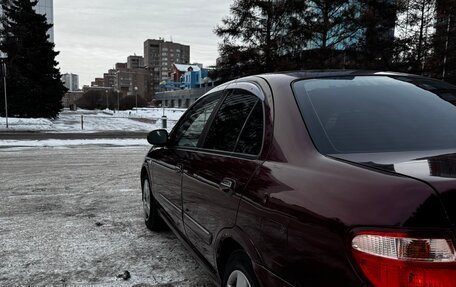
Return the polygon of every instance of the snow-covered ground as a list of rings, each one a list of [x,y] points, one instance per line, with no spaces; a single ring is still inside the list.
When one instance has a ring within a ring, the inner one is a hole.
[[[167,117],[168,121],[168,130],[170,130],[184,113],[185,109],[142,108],[135,110],[119,111],[115,112],[111,110],[99,110],[95,111],[83,110],[74,111],[64,110],[57,119],[53,120],[38,118],[40,119],[8,118],[9,128],[6,128],[6,119],[0,117],[0,131],[29,131],[52,132],[71,132],[84,133],[108,131],[149,131],[163,127],[161,119],[164,113]],[[81,124],[81,116],[83,119],[83,130]]]
[[[34,147],[32,148],[41,147],[71,147],[75,146],[96,145],[111,146],[115,147],[130,146],[147,146],[149,145],[146,139],[95,139],[73,140],[65,140],[49,139],[47,140],[0,140],[0,148],[15,148]]]
[[[117,286],[124,287],[137,286],[148,287],[157,286],[190,287],[194,286],[209,287],[214,286],[202,268],[174,235],[170,231],[152,232],[147,229],[144,223],[141,204],[140,167],[148,147],[117,147],[83,146],[65,150],[40,148],[17,151],[0,151],[0,192],[2,199],[0,210],[0,286],[92,286],[103,287]],[[132,277],[126,281],[115,276],[128,271]]]

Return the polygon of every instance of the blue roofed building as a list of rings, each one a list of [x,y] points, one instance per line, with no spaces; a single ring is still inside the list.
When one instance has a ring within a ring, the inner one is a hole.
[[[182,89],[191,89],[200,88],[207,84],[208,84],[208,69],[204,68],[199,64],[173,64],[172,70],[170,75],[171,81],[166,84],[181,88]]]

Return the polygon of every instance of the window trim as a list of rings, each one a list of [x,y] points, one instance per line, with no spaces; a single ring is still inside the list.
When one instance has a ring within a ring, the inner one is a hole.
[[[181,118],[172,130],[169,137],[171,144],[166,148],[180,150],[186,150],[196,152],[239,158],[253,160],[259,159],[263,151],[265,144],[266,123],[265,104],[265,100],[266,98],[260,86],[252,82],[239,82],[235,81],[221,85],[213,89],[198,99],[189,109],[205,98],[210,96],[218,92],[222,92],[222,94],[210,117],[206,123],[199,139],[196,147],[187,147],[177,146],[174,138],[176,132],[188,116],[187,113]],[[253,108],[250,112],[242,128],[235,144],[235,148],[232,152],[203,148],[202,146],[206,139],[207,133],[212,125],[215,116],[219,111],[226,98],[236,90],[243,90],[252,94],[257,97],[262,106],[263,120],[262,144],[259,153],[255,155],[235,152],[237,146],[241,135],[243,133],[245,126],[251,115]]]
[[[211,122],[207,122],[204,132],[204,137],[199,138],[202,141],[198,143],[198,148],[195,149],[209,153],[221,155],[226,155],[234,157],[238,157],[252,159],[258,159],[262,153],[265,143],[265,134],[266,130],[264,101],[265,97],[260,97],[248,90],[241,88],[240,89],[238,84],[233,87],[230,85],[225,91],[224,98],[220,102],[215,113],[210,118]],[[253,108],[246,119],[237,138],[233,151],[227,151],[212,149],[205,148],[201,145],[203,145],[207,137],[207,133],[212,125],[214,119],[222,105],[228,96],[237,90],[243,90],[252,94],[258,97],[259,101],[253,107],[254,109],[259,102],[261,105],[263,118],[262,120],[263,124],[262,141],[261,147],[259,153],[255,155],[251,154],[241,153],[235,151],[239,143],[240,137],[244,130],[247,123],[248,122],[253,111]],[[252,84],[257,88],[259,88],[256,85]],[[244,85],[240,85],[241,87]]]
[[[176,149],[195,150],[199,148],[201,140],[205,137],[205,131],[208,125],[212,120],[214,116],[218,110],[221,104],[225,98],[226,93],[225,90],[219,89],[217,91],[211,92],[197,100],[188,110],[181,118],[176,124],[172,130],[169,137],[170,141],[168,148]],[[191,111],[195,105],[205,98],[212,96],[220,91],[221,94],[217,104],[215,106],[201,133],[201,135],[195,147],[190,147],[178,146],[176,140],[176,135],[177,131],[185,122],[191,114]]]

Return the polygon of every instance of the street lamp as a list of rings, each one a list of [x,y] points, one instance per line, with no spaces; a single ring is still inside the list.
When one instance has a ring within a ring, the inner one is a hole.
[[[7,95],[6,76],[7,70],[6,61],[8,56],[7,53],[0,52],[0,58],[2,66],[3,79],[4,83],[4,94],[5,110],[6,128],[9,128],[8,119],[8,112]]]
[[[120,103],[119,96],[120,92],[117,88],[115,91],[117,95],[117,110],[120,111]]]
[[[136,107],[136,114],[138,111],[138,88],[136,85],[134,88],[135,93]]]
[[[202,78],[204,79],[202,80],[204,84],[205,88],[205,93],[207,90],[207,86],[210,80],[208,77],[204,77],[206,78]]]
[[[108,95],[109,91],[108,90],[104,91],[106,92],[106,98],[107,108],[105,109],[109,110],[109,101],[108,97],[109,93]]]

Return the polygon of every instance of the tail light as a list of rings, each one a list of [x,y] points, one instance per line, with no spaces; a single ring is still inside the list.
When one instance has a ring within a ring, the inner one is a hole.
[[[352,240],[352,250],[354,258],[367,279],[376,287],[456,287],[456,254],[454,245],[451,238],[416,238],[405,233],[376,233],[361,233],[356,235]]]

